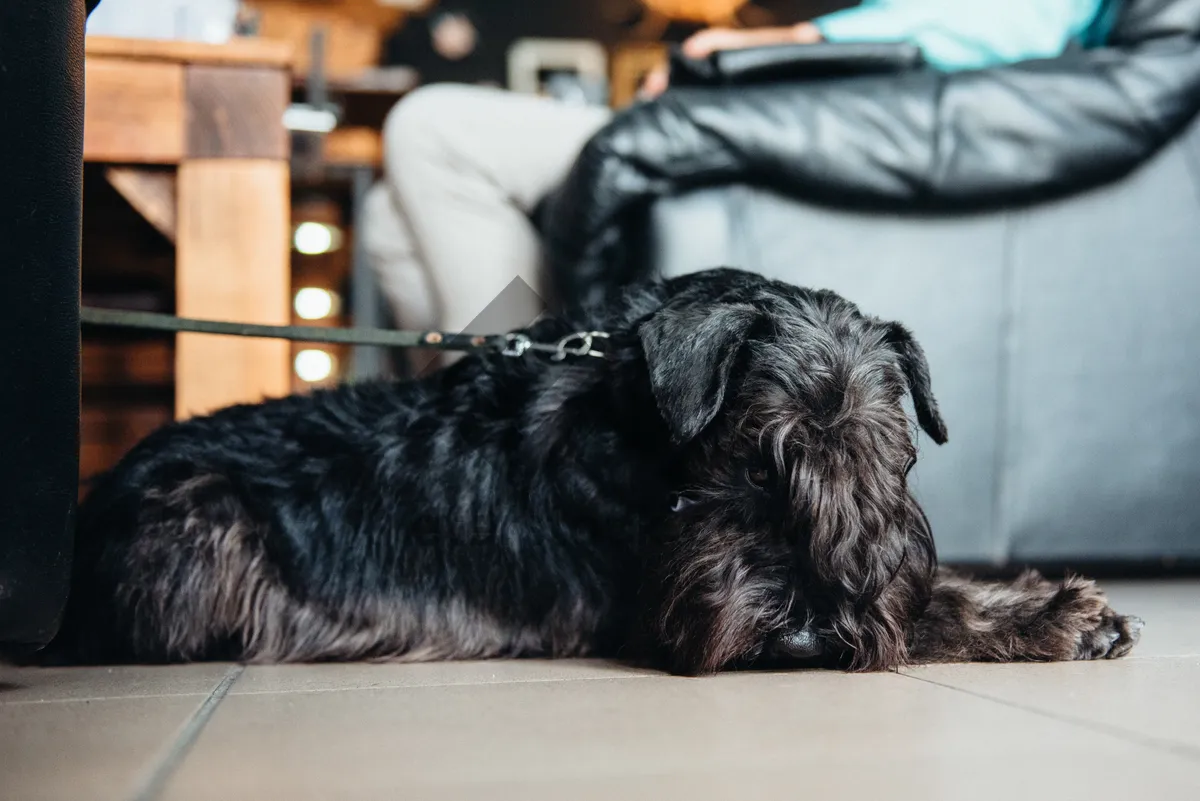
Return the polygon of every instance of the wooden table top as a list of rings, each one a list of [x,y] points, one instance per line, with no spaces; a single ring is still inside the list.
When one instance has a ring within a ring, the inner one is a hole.
[[[268,39],[238,37],[224,44],[210,44],[198,42],[169,40],[134,39],[94,36],[85,39],[85,52],[88,57],[103,57],[189,64],[272,67],[291,70],[296,60],[294,48],[290,42]]]

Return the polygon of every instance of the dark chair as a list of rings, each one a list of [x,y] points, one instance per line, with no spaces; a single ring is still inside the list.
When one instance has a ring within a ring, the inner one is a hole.
[[[944,558],[973,563],[1200,560],[1200,310],[1200,121],[1200,0],[1124,0],[1108,49],[952,76],[925,71],[737,88],[681,89],[620,115],[591,141],[564,186],[544,204],[543,219],[556,287],[564,304],[586,306],[641,274],[675,275],[717,265],[741,266],[798,284],[837,290],[872,314],[908,323],[929,353],[936,392],[950,428],[950,443],[941,449],[925,440],[915,478]]]
[[[68,589],[78,477],[79,419],[79,296],[84,88],[84,0],[42,0],[0,3],[0,200],[0,242],[3,246],[0,292],[9,304],[0,318],[0,643],[8,650],[35,649],[54,636]]]

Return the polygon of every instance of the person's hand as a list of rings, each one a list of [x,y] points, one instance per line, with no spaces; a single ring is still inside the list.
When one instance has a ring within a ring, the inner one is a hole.
[[[704,58],[719,50],[729,50],[780,44],[798,43],[809,44],[821,42],[820,30],[813,23],[806,22],[795,26],[749,29],[710,28],[698,32],[684,42],[681,47],[683,54],[692,59]],[[644,98],[654,98],[666,90],[669,84],[669,73],[667,65],[661,65],[648,75],[644,82],[641,93]]]
[[[747,29],[711,28],[698,32],[685,41],[682,46],[683,53],[690,58],[699,59],[704,58],[719,50],[731,50],[770,45],[798,43],[808,44],[820,41],[821,37],[818,27],[807,21],[796,26]]]

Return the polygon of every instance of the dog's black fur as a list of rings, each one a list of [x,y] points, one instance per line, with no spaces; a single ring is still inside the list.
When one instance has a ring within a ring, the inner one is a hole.
[[[638,288],[595,324],[612,333],[608,356],[555,363],[538,356],[475,355],[418,382],[365,384],[239,407],[166,427],[143,442],[97,485],[81,510],[76,573],[64,629],[50,651],[60,661],[170,661],[220,658],[262,662],[389,658],[420,660],[523,656],[615,655],[691,674],[762,664],[822,664],[874,670],[936,659],[1063,659],[1121,655],[1137,641],[1138,620],[1116,616],[1090,581],[1052,584],[1030,574],[1011,584],[981,584],[938,572],[929,524],[905,483],[917,453],[902,399],[910,392],[919,424],[936,443],[947,440],[922,351],[902,325],[874,320],[834,293],[805,290],[733,270],[716,270]],[[549,320],[530,332],[540,341],[575,329]]]

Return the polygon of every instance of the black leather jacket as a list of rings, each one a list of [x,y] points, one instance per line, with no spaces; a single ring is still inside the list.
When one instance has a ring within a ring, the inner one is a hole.
[[[563,186],[546,200],[539,219],[547,242],[552,282],[559,300],[569,306],[588,305],[639,268],[628,244],[638,218],[653,199],[703,186],[734,182],[765,186],[814,202],[899,209],[965,209],[1032,201],[1100,184],[1130,172],[1179,132],[1200,108],[1200,0],[1126,0],[1105,48],[979,71],[948,73],[924,70],[893,74],[731,88],[681,88],[622,112],[589,142]]]

